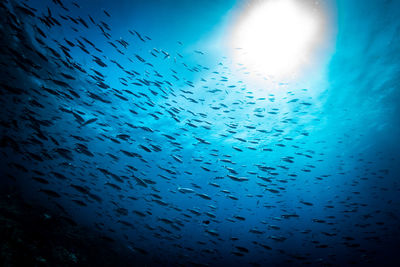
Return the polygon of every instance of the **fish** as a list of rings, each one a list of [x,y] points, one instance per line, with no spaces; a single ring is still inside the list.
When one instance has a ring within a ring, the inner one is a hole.
[[[196,195],[202,198],[207,200],[211,200],[211,197],[206,194],[202,193],[197,193]]]
[[[394,37],[387,49],[376,49],[374,42],[368,49],[361,49],[365,62],[376,62],[368,55],[375,53],[386,72],[370,81],[370,70],[375,68],[352,67],[356,53],[340,67],[342,78],[356,70],[364,75],[356,75],[344,86],[330,85],[315,91],[287,81],[272,81],[277,77],[264,77],[230,55],[216,54],[199,43],[194,50],[190,40],[163,43],[142,25],[136,29],[120,28],[111,10],[82,7],[76,2],[53,0],[39,5],[33,1],[0,1],[2,43],[0,50],[0,63],[2,70],[0,97],[3,108],[0,115],[2,168],[4,179],[33,199],[30,205],[42,204],[62,214],[59,219],[73,228],[89,221],[99,231],[100,241],[116,243],[126,240],[131,254],[144,265],[162,265],[166,258],[171,265],[225,265],[233,260],[241,265],[263,266],[264,255],[270,265],[341,264],[377,265],[391,255],[388,245],[398,231],[396,167],[397,159],[393,153],[373,151],[380,143],[379,136],[395,150],[397,143],[386,136],[388,124],[395,134],[398,128],[389,117],[397,110],[387,99],[398,99],[385,87],[395,83],[390,74],[395,67],[395,58],[382,57],[379,51],[396,52]],[[385,20],[390,27],[380,27],[379,35],[366,37],[381,44],[380,36],[390,28],[393,13]],[[339,87],[347,88],[351,97],[342,98],[335,94]],[[378,83],[383,98],[366,88],[365,83],[373,89]],[[377,9],[377,15],[390,12],[388,3]],[[249,76],[261,78],[260,89],[249,81]],[[354,100],[367,103],[352,109],[346,103]],[[360,92],[375,100],[374,105],[364,99]],[[381,123],[378,117],[384,113],[388,116]],[[295,240],[302,240],[301,246],[292,246]],[[347,251],[348,255],[338,255],[336,251]],[[331,62],[342,53],[338,49]],[[369,27],[359,28],[361,35]],[[329,80],[336,72],[330,69]],[[242,53],[245,49],[239,48],[234,53]],[[193,229],[198,230],[199,235],[192,235]],[[363,12],[347,12],[356,16]],[[343,34],[337,45],[345,39]]]
[[[137,177],[133,175],[133,177],[137,183],[137,185],[139,185],[143,187],[148,187],[146,183],[140,178]]]
[[[186,188],[178,187],[178,189],[177,190],[182,193],[194,193],[195,191],[194,190],[190,188]]]
[[[39,191],[53,198],[60,198],[61,196],[60,194],[52,190],[46,189],[40,189]]]

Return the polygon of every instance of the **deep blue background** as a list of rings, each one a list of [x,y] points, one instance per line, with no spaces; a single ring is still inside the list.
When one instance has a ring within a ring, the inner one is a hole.
[[[230,25],[244,4],[234,1],[122,1],[82,1],[80,9],[67,2],[68,12],[50,1],[27,1],[38,16],[47,15],[47,6],[62,25],[48,28],[36,18],[22,16],[33,47],[48,57],[39,78],[23,75],[26,88],[48,87],[68,93],[67,88],[50,82],[51,78],[65,81],[80,97],[54,96],[43,90],[39,93],[29,90],[19,97],[23,102],[13,102],[12,97],[2,96],[5,106],[2,117],[18,119],[19,129],[3,127],[2,132],[21,143],[21,150],[17,152],[10,147],[3,148],[3,173],[17,177],[16,182],[29,200],[56,208],[59,203],[71,218],[84,225],[95,226],[102,233],[116,239],[118,244],[128,247],[140,263],[186,264],[190,262],[214,265],[228,264],[247,265],[251,263],[279,265],[309,263],[317,265],[374,264],[394,264],[399,246],[399,143],[400,131],[399,48],[399,1],[332,1],[324,3],[331,29],[329,43],[320,65],[298,81],[254,82],[238,70],[224,41]],[[35,37],[40,38],[64,57],[57,42],[66,46],[64,38],[78,45],[77,38],[84,44],[91,56],[76,47],[70,47],[71,62],[77,62],[87,73],[65,68]],[[38,132],[27,112],[37,120],[54,122],[49,126],[39,126],[45,136],[54,138],[58,145],[49,138],[36,143]],[[99,27],[91,23],[88,14],[98,23],[104,20],[110,27],[110,40],[101,34]],[[61,19],[59,15],[84,18],[90,28]],[[109,88],[101,88],[96,85],[93,69],[102,73]],[[80,192],[70,185],[78,185],[103,199],[98,202],[86,192]],[[44,188],[59,192],[61,198],[53,198],[39,191]],[[83,127],[73,112],[86,120],[97,118],[95,122]],[[77,143],[84,144],[93,155],[89,156],[77,150]],[[142,41],[128,31],[133,29],[152,40]],[[29,25],[38,25],[48,36],[44,39]],[[99,57],[108,66],[102,67],[93,61],[92,55]],[[70,160],[56,151],[60,148],[69,150]],[[89,97],[89,91],[102,97],[107,103]],[[45,185],[32,178],[38,175],[49,181]],[[25,166],[27,173],[15,168],[13,161]],[[129,43],[126,49],[115,41],[121,38]],[[61,72],[71,74],[76,80],[63,79]],[[82,40],[80,35],[90,40],[101,52]],[[192,188],[196,193],[182,193],[179,188]],[[110,60],[114,60],[135,76],[126,73]],[[137,153],[139,157],[126,156],[121,150]],[[33,98],[42,104],[42,108],[29,104]],[[235,181],[227,176],[244,177],[246,181]],[[82,200],[87,206],[79,206],[73,200]],[[58,179],[54,172],[63,174],[67,179]],[[140,62],[135,53],[152,65]],[[149,85],[141,84],[137,79],[150,81]],[[123,54],[119,53],[108,41],[114,43]],[[45,160],[40,161],[29,153],[38,155]],[[106,183],[116,184],[121,189],[115,189]],[[211,199],[205,199],[197,194],[206,194]],[[133,178],[138,176],[146,186]],[[126,78],[124,86],[119,78]],[[161,148],[158,152],[151,145]],[[110,173],[104,174],[99,167]]]

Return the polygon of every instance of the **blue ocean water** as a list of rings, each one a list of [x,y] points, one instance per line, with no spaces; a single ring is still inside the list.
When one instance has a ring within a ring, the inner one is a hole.
[[[117,248],[124,247],[129,251],[126,264],[133,266],[169,266],[182,265],[239,266],[358,265],[395,266],[398,261],[400,233],[399,139],[400,135],[399,45],[400,1],[335,1],[317,2],[325,7],[330,27],[327,49],[321,52],[321,63],[297,80],[281,80],[265,79],[261,82],[251,78],[259,75],[237,66],[224,42],[229,26],[243,7],[258,2],[222,1],[57,1],[9,1],[2,1],[1,80],[1,167],[4,186],[15,186],[31,205],[44,205],[56,214],[93,229]]]

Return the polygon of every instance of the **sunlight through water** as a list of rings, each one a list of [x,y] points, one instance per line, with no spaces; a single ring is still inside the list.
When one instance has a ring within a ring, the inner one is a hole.
[[[314,60],[318,46],[323,41],[324,16],[316,3],[309,4],[309,3],[292,0],[272,0],[270,1],[254,2],[240,14],[239,18],[236,23],[231,38],[232,51],[235,61],[239,64],[241,64],[250,71],[255,71],[263,75],[280,79],[286,79],[297,75]]]

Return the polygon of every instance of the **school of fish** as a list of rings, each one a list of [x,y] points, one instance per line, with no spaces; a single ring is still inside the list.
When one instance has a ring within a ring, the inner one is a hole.
[[[385,168],[378,168],[361,154],[346,155],[346,135],[321,139],[314,124],[324,124],[313,99],[305,88],[293,89],[282,83],[285,93],[258,96],[231,72],[227,58],[216,59],[215,65],[202,65],[208,51],[196,50],[188,52],[183,43],[175,39],[182,51],[169,51],[161,47],[153,48],[153,37],[132,28],[123,35],[115,35],[108,21],[114,15],[104,9],[100,18],[91,14],[75,16],[80,2],[53,0],[42,1],[45,8],[36,6],[27,1],[2,0],[0,4],[1,15],[1,33],[0,61],[2,72],[0,79],[2,176],[21,184],[35,201],[45,200],[71,224],[89,224],[98,230],[106,241],[124,243],[141,262],[164,265],[231,266],[301,265],[306,264],[327,266],[336,265],[376,263],[375,255],[380,254],[379,245],[399,234],[399,215],[392,211],[390,197],[385,197],[385,192],[392,190],[380,184],[391,171]],[[375,155],[384,161],[386,155]]]

